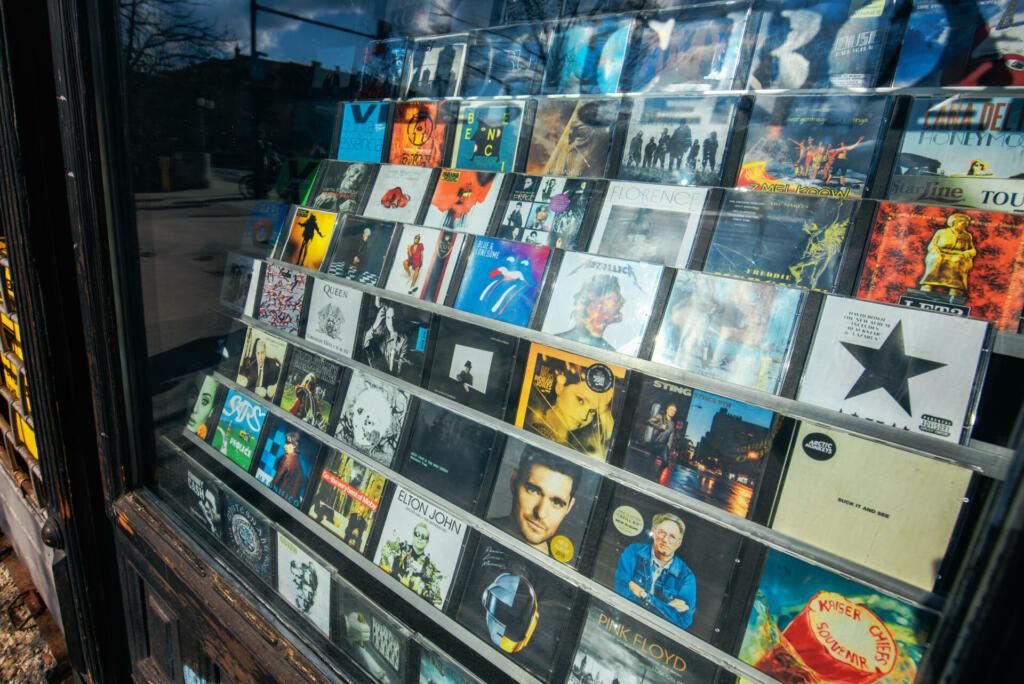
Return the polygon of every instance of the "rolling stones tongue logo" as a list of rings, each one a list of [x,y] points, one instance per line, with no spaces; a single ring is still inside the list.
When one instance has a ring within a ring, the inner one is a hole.
[[[396,186],[385,193],[381,199],[381,204],[387,208],[400,208],[404,207],[408,204],[410,197],[404,194],[399,186]]]

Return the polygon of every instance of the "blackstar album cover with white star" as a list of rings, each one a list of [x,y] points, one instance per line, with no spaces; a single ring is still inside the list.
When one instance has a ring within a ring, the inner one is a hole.
[[[967,414],[974,406],[976,378],[989,324],[942,314],[837,297],[826,297],[797,396],[798,400],[953,442],[966,439]]]

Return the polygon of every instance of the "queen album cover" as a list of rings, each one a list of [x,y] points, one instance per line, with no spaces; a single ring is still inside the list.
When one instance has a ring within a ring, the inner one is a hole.
[[[346,357],[352,357],[363,295],[360,291],[332,282],[326,278],[316,277],[313,281],[304,334],[306,339],[334,353]]]
[[[540,291],[550,254],[549,248],[490,238],[477,237],[473,244],[454,307],[458,309],[504,322],[524,327],[528,325]]]
[[[301,207],[295,207],[290,227],[282,233],[276,253],[277,258],[285,262],[313,270],[319,270],[328,249],[338,214]]]
[[[372,530],[387,481],[384,477],[356,459],[342,452],[332,450],[326,458],[318,480],[310,485],[312,493],[307,514],[333,533],[346,544],[361,554],[366,551],[367,540]]]
[[[335,438],[357,449],[360,453],[386,465],[391,465],[403,433],[410,407],[410,398],[408,394],[387,382],[368,375],[358,370],[354,370],[349,381],[335,431]]]

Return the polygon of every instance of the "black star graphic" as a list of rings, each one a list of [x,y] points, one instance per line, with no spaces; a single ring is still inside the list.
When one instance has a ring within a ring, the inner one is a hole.
[[[842,346],[860,363],[864,370],[846,396],[846,400],[880,388],[884,389],[901,407],[908,415],[912,415],[908,380],[913,377],[942,367],[947,364],[910,356],[906,356],[905,352],[901,320],[890,332],[887,338],[878,349],[841,341]]]

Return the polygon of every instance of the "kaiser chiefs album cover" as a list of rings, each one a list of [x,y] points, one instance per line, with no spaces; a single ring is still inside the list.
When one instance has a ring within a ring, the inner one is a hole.
[[[425,225],[479,235],[487,233],[500,195],[505,176],[501,173],[445,169],[440,172],[429,206],[423,221]]]
[[[314,270],[319,270],[327,251],[335,225],[337,217],[335,213],[310,209],[296,206],[290,228],[286,231],[282,231],[280,242],[277,252],[277,258],[288,263]]]
[[[571,250],[576,247],[591,206],[599,200],[606,184],[604,180],[566,178],[550,176],[514,175],[504,213],[497,228],[496,237],[530,244]]]
[[[528,325],[539,294],[550,253],[549,248],[489,238],[477,238],[473,244],[454,308],[523,327]]]
[[[619,100],[612,98],[541,98],[539,101],[525,170],[527,174],[578,177],[605,177],[609,161],[614,127],[618,116]]]
[[[326,459],[318,481],[311,485],[312,492],[308,515],[329,530],[345,543],[360,553],[364,553],[383,496],[386,479],[359,461],[342,452],[332,451]]]
[[[463,103],[460,108],[453,147],[452,166],[459,169],[498,172],[508,172],[515,171],[520,135],[523,128],[526,109],[524,101],[506,100],[475,100]]]
[[[390,466],[394,458],[409,412],[410,398],[408,394],[389,383],[367,375],[355,369],[349,382],[335,432],[335,437],[344,443],[353,446],[366,456]]]
[[[397,240],[397,248],[384,287],[389,290],[415,296],[426,302],[444,303],[455,271],[467,238],[464,234],[448,230],[406,225],[402,229]]]
[[[396,103],[394,121],[392,125],[389,161],[393,164],[427,167],[439,167],[444,165],[447,158],[447,140],[450,124],[449,120],[453,104],[445,101],[414,101]]]

